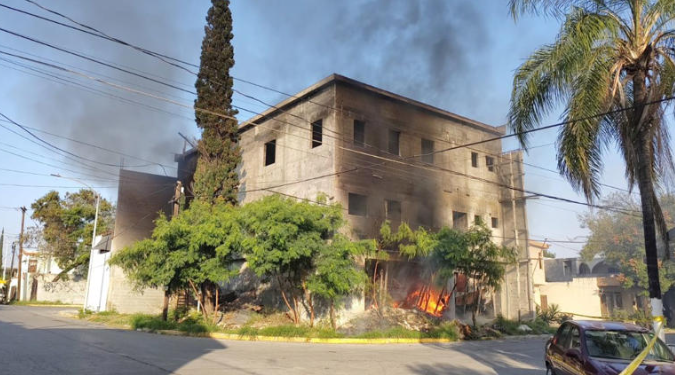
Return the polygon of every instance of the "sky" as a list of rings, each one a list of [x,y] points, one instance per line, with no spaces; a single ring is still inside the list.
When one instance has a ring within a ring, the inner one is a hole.
[[[0,50],[23,58],[0,53],[0,112],[46,141],[70,153],[55,152],[0,116],[0,227],[6,228],[5,253],[19,236],[21,216],[17,207],[27,206],[53,188],[64,194],[87,186],[95,188],[105,198],[115,202],[118,166],[145,172],[175,175],[173,156],[186,146],[179,133],[193,139],[199,136],[191,106],[194,99],[194,76],[129,48],[35,18],[0,5]],[[335,72],[494,126],[505,125],[514,70],[538,47],[553,41],[560,25],[556,19],[521,17],[516,24],[508,13],[506,0],[457,0],[453,1],[363,0],[336,1],[320,0],[232,0],[235,61],[232,76],[292,94]],[[211,1],[151,0],[139,1],[35,0],[39,3],[117,38],[198,65],[206,14]],[[580,227],[578,216],[588,211],[586,207],[541,198],[527,201],[530,238],[583,242],[588,231]],[[529,190],[584,201],[560,175],[540,168],[555,170],[556,129],[534,133],[524,161],[538,167],[525,166],[525,187]],[[614,149],[607,152],[602,183],[626,189],[622,161]],[[286,98],[278,93],[236,80],[235,89],[270,104]],[[265,109],[265,105],[236,93],[233,104],[241,108],[239,117],[242,121]],[[25,0],[3,0],[0,4],[69,23]],[[560,257],[576,257],[583,244],[553,242],[551,249]],[[504,152],[520,147],[511,139],[503,142]],[[544,120],[543,125],[559,121],[559,111]],[[26,227],[36,225],[27,211]],[[35,61],[60,66],[60,70]],[[613,189],[604,188],[603,194],[613,193]],[[58,51],[44,43],[71,52]]]

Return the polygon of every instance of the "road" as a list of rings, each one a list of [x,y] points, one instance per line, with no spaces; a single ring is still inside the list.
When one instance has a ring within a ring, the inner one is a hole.
[[[230,341],[199,338],[160,336],[155,334],[114,329],[61,316],[58,308],[7,306],[0,306],[0,367],[2,373],[15,375],[92,374],[292,374],[455,374],[473,375],[494,374],[516,374],[523,375],[544,374],[542,363],[544,338],[522,338],[477,342],[466,342],[449,344],[415,345],[394,344],[386,345],[335,345]]]

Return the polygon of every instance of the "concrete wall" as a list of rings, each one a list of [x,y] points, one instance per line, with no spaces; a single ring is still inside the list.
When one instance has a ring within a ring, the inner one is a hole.
[[[63,302],[62,303],[82,305],[84,303],[84,299],[86,284],[86,279],[81,278],[68,280],[53,281],[57,274],[41,274],[36,276],[38,285],[37,290],[37,301]],[[29,292],[33,281],[31,276],[29,283]]]
[[[142,239],[149,238],[154,228],[154,222],[161,211],[168,216],[171,212],[171,205],[169,201],[173,198],[176,178],[161,176],[124,170],[120,170],[120,178],[114,235],[111,248],[112,256],[116,252]],[[122,269],[118,267],[111,267],[109,289],[106,310],[115,310],[121,313],[159,313],[162,307],[163,291],[152,289],[136,290],[127,278]]]
[[[591,316],[592,317],[600,317],[602,314],[600,294],[600,288],[598,287],[597,278],[592,277],[586,278],[575,278],[571,281],[559,282],[551,282],[539,287],[539,294],[547,296],[548,305],[557,304],[561,312]],[[585,316],[581,318],[587,319]]]

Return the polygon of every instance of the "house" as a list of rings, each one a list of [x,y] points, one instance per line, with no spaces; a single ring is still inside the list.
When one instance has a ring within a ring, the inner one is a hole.
[[[518,249],[519,263],[509,268],[501,291],[486,299],[491,317],[499,313],[510,318],[533,316],[535,308],[527,243],[526,197],[523,193],[523,167],[521,151],[503,153],[500,139],[505,133],[503,127],[495,127],[335,74],[301,91],[240,125],[242,160],[240,168],[240,202],[246,203],[272,193],[302,199],[315,200],[319,194],[326,194],[330,202],[341,203],[353,238],[375,238],[383,221],[388,220],[395,226],[403,222],[432,229],[444,226],[465,229],[481,220],[492,229],[495,242]],[[392,259],[375,274],[395,300],[403,303],[418,283],[419,265],[397,259],[393,250]],[[189,195],[192,178],[189,172],[195,168],[197,153],[193,150],[177,156],[179,177]],[[494,140],[469,147],[453,147],[489,139]],[[366,260],[364,267],[373,276],[372,262]],[[363,300],[353,308],[366,308],[369,301]],[[469,300],[452,298],[450,304]]]
[[[537,307],[543,310],[554,304],[558,306],[560,311],[582,319],[599,319],[624,312],[629,313],[644,309],[647,305],[646,299],[639,288],[626,289],[621,286],[619,270],[601,258],[586,262],[579,258],[546,258],[541,255],[533,272],[533,285],[535,289],[534,295]],[[530,246],[535,252],[539,249],[548,249],[548,245],[530,240]]]

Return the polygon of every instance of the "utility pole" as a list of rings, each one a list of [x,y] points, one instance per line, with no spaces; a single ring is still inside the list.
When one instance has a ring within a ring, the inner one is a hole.
[[[14,261],[16,254],[16,242],[13,242],[11,246],[12,247],[11,258],[10,268],[9,275],[9,283],[6,288],[5,301],[5,303],[12,302],[10,301],[11,293],[11,282],[13,278],[13,269]]]
[[[173,204],[172,220],[178,216],[180,209],[180,201],[182,194],[182,190],[183,190],[181,181],[177,181],[174,194]],[[165,284],[164,289],[164,296],[162,312],[162,318],[165,322],[168,318],[168,313],[170,297],[170,292],[169,288]]]
[[[19,261],[18,268],[17,297],[17,301],[21,301],[22,275],[22,264],[23,254],[24,232],[24,227],[26,207],[21,207],[22,214],[21,225],[21,229],[19,237]]]

